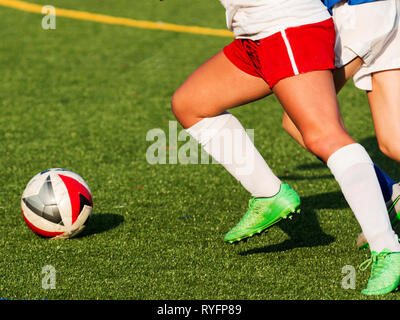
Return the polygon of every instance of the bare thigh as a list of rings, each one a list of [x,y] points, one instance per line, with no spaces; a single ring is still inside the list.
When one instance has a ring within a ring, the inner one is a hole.
[[[326,162],[331,154],[340,148],[354,142],[354,141],[347,133],[343,127],[334,84],[332,72],[328,70],[310,72],[281,80],[273,89],[274,92],[301,135],[307,148]]]
[[[335,69],[334,74],[334,81],[336,93],[340,91],[349,79],[353,77],[355,73],[359,70],[363,62],[361,58],[357,57],[349,63],[341,68]],[[296,126],[286,112],[284,112],[282,120],[282,125],[287,133],[303,147],[307,150],[308,149],[304,142],[303,138],[300,132]],[[345,128],[343,121],[341,116],[340,118],[340,122],[343,128]]]
[[[376,134],[380,148],[386,155],[399,162],[400,162],[400,69],[395,69],[374,73],[372,76],[372,86],[373,90],[368,92],[367,93]]]
[[[172,109],[177,119],[185,129],[192,126],[203,118],[216,116],[228,109],[243,105],[267,96],[271,91],[267,83],[261,78],[250,75],[244,72],[231,63],[226,57],[224,53],[221,51],[212,57],[192,73],[177,90],[173,96],[172,101]]]

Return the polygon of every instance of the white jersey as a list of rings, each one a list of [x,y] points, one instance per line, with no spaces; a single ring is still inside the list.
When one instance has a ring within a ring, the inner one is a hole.
[[[253,40],[258,40],[269,36],[285,29],[291,27],[320,22],[331,17],[327,9],[320,0],[220,0],[226,11],[227,28],[234,33],[236,38],[247,38]]]

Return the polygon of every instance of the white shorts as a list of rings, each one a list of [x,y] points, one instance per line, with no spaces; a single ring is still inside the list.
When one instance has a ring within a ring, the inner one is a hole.
[[[400,0],[386,0],[354,5],[348,5],[346,2],[342,1],[335,5],[333,9],[333,17],[337,33],[335,50],[336,60],[336,67],[339,68],[347,64],[355,58],[359,57],[363,59],[364,63],[358,72],[354,75],[353,79],[356,86],[363,90],[372,90],[372,82],[371,75],[375,72],[400,68],[400,29],[399,25],[400,15]]]

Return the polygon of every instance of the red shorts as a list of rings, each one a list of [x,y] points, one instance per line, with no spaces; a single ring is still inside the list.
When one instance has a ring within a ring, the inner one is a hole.
[[[335,33],[334,24],[332,18],[324,21],[317,23],[288,28],[263,39],[254,41],[247,39],[236,39],[230,44],[223,49],[224,54],[236,67],[249,74],[254,76],[263,78],[271,88],[282,79],[306,72],[321,70],[334,69],[335,57],[334,47],[335,45]]]

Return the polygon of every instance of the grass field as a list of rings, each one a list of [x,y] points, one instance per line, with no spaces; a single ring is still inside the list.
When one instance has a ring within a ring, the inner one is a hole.
[[[370,256],[367,252],[357,250],[355,241],[360,229],[329,170],[311,155],[299,148],[280,127],[282,109],[273,96],[232,111],[247,128],[254,128],[256,146],[278,176],[297,190],[302,199],[302,214],[289,221],[283,221],[260,236],[236,245],[225,245],[223,237],[245,212],[249,195],[220,165],[149,164],[146,160],[146,151],[151,143],[145,139],[149,129],[160,128],[168,133],[169,121],[174,121],[169,102],[174,91],[197,66],[230,42],[229,38],[133,28],[58,17],[56,30],[42,30],[42,15],[0,6],[0,168],[0,298],[7,299],[255,299],[400,299],[399,293],[369,298],[361,295],[370,273],[358,271],[358,265]],[[38,172],[53,167],[69,168],[84,177],[93,192],[95,209],[87,228],[80,237],[64,241],[50,241],[34,235],[23,222],[20,206],[20,197],[29,179]],[[188,6],[178,0],[156,1],[137,1],[53,0],[51,4],[57,7],[129,18],[222,29],[226,27],[223,8],[216,0],[192,0]],[[349,82],[339,96],[345,121],[352,136],[364,145],[378,164],[395,178],[400,176],[400,168],[378,151],[365,95]],[[42,289],[42,267],[53,265],[57,274],[56,290]],[[342,268],[347,265],[354,266],[356,271],[356,290],[342,288]],[[50,4],[38,0],[31,3]]]

